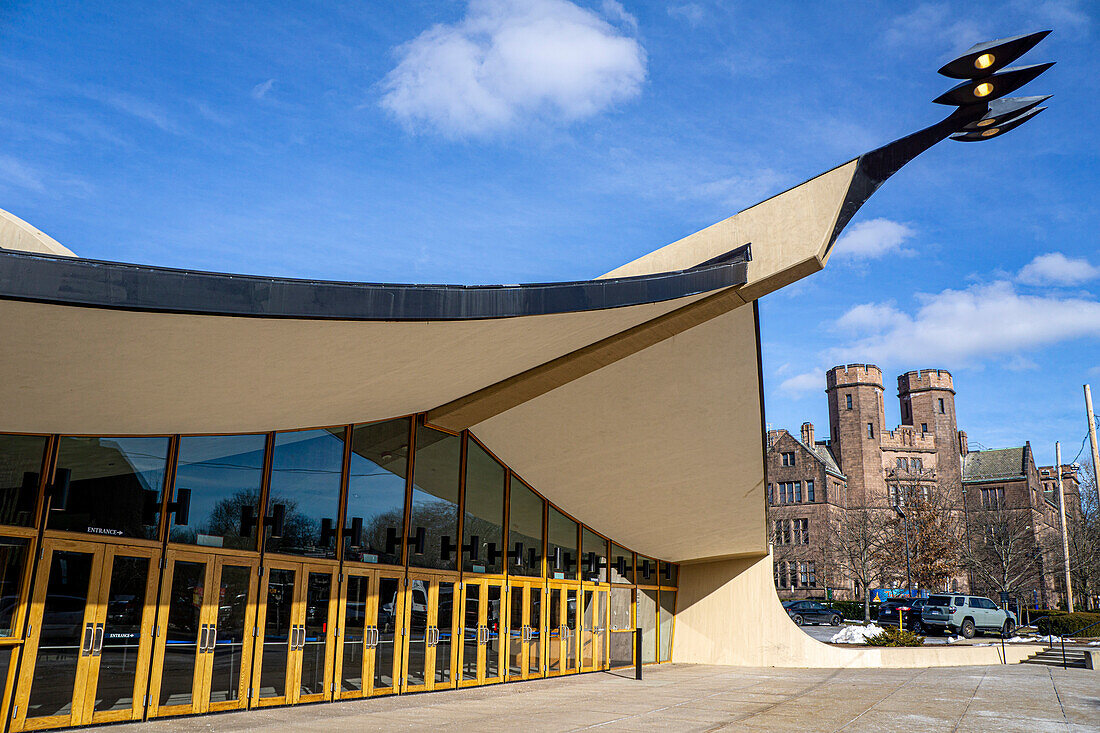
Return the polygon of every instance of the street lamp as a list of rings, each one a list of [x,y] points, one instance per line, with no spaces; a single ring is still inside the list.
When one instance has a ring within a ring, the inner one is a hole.
[[[908,534],[908,519],[906,513],[899,504],[894,504],[892,508],[903,521],[904,528],[906,561],[907,581],[907,593],[911,595],[912,587],[910,561],[909,532]]]

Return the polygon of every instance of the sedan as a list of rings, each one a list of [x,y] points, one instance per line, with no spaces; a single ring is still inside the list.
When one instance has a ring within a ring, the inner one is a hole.
[[[825,623],[835,626],[840,626],[842,619],[841,615],[835,610],[815,601],[804,600],[802,601],[787,601],[782,604],[796,625],[801,626],[808,623]]]

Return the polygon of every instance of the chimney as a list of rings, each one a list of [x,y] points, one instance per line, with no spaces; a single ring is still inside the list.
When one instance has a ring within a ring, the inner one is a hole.
[[[779,437],[784,431],[780,429],[775,430],[767,430],[767,450],[773,449],[772,448]]]
[[[801,427],[801,439],[804,444],[812,448],[814,445],[814,427],[812,423],[808,422],[804,422]]]
[[[968,453],[968,440],[967,435],[965,431],[958,431],[958,439],[959,445],[960,455],[965,457]]]

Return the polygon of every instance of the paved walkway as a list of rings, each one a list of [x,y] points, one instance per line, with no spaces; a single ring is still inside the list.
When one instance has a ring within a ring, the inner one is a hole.
[[[896,731],[929,733],[1015,731],[1031,733],[1100,731],[1100,672],[1021,665],[910,670],[820,670],[666,665],[647,669],[641,683],[625,673],[599,673],[465,690],[177,719],[94,729],[116,733],[169,733],[197,731],[344,731],[438,729],[480,731],[692,731]]]

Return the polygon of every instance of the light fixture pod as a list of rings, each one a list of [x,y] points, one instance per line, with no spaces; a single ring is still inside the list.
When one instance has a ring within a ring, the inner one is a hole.
[[[952,140],[964,142],[978,142],[998,137],[1022,124],[1048,108],[1045,107],[1037,107],[989,127],[958,133],[951,136]]]
[[[1002,97],[1025,85],[1052,66],[1054,62],[1009,68],[989,76],[964,82],[949,90],[933,101],[940,104],[963,106],[989,102]]]
[[[974,45],[963,54],[944,65],[939,71],[941,75],[959,79],[976,79],[986,77],[998,71],[1019,58],[1049,34],[1050,29],[1038,32],[995,40]]]
[[[969,123],[962,127],[960,131],[982,130],[1000,124],[1029,110],[1049,99],[1052,95],[1018,97],[997,99],[984,106],[988,109],[981,118]]]

